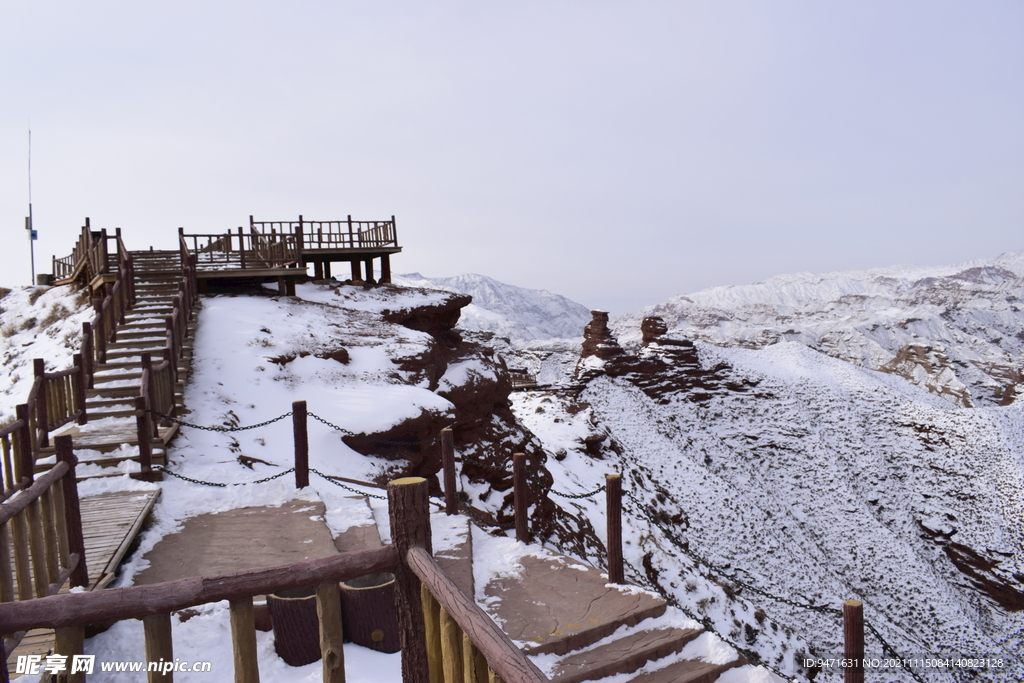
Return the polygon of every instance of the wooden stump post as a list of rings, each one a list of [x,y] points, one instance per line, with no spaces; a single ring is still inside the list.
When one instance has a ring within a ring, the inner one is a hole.
[[[30,416],[27,404],[18,404],[16,408],[16,419],[20,421],[22,425],[17,432],[18,452],[15,461],[15,477],[19,482],[27,479],[26,487],[34,481],[34,467],[35,461],[34,434],[32,433]]]
[[[137,425],[137,435],[140,457],[141,473],[146,474],[151,473],[152,457],[152,447],[153,429],[151,423],[151,416],[149,412],[149,405],[145,396],[136,396],[134,400]],[[144,354],[144,368],[149,354]]]
[[[79,369],[73,380],[76,409],[80,413],[77,422],[80,426],[88,423],[86,396],[87,395],[86,386],[88,381],[82,354],[73,354],[73,365]]]
[[[94,356],[93,335],[91,322],[83,322],[82,327],[82,350],[83,362],[87,388],[93,388]]]
[[[34,374],[37,379],[41,379],[39,391],[36,397],[36,409],[37,429],[41,430],[40,442],[39,445],[41,449],[49,446],[48,423],[49,418],[48,413],[47,386],[45,378],[45,363],[44,359],[33,359]]]
[[[234,667],[234,683],[260,683],[252,597],[229,601]]]
[[[853,661],[844,668],[844,683],[864,683],[864,671],[863,667],[864,653],[864,638],[863,605],[859,600],[846,600],[843,606],[844,626],[844,658]]]
[[[441,429],[440,445],[444,476],[446,515],[453,515],[457,513],[458,507],[456,488],[456,475],[453,442],[453,431],[449,428]]]
[[[621,523],[622,499],[621,474],[606,474],[606,511],[607,533],[607,559],[609,583],[620,584],[625,584],[622,549],[622,532]]]
[[[320,631],[320,643],[322,663],[322,682],[327,683],[345,683],[345,671],[343,641],[344,643],[339,587],[336,581],[317,585],[317,613]]]
[[[163,613],[143,617],[145,651],[147,663],[159,663],[166,662],[174,664],[170,613]],[[173,679],[173,671],[165,672],[161,671],[147,671],[147,683],[170,683]]]
[[[305,401],[297,401],[292,404],[295,459],[295,476],[296,488],[300,489],[309,485],[308,445],[307,420],[307,405]]]
[[[427,480],[419,477],[408,477],[395,480],[388,484],[389,510],[393,543],[398,551],[400,559],[395,571],[396,579],[396,604],[398,612],[402,662],[402,683],[430,683],[420,579],[407,565],[406,556],[411,547],[418,546],[432,553]]]
[[[515,522],[516,540],[525,543],[530,543],[530,535],[528,527],[528,515],[529,497],[527,488],[526,469],[526,457],[524,453],[514,453],[513,458],[514,516]]]
[[[67,530],[69,552],[73,554],[78,553],[78,562],[70,577],[72,587],[87,587],[89,583],[79,500],[75,470],[77,463],[77,459],[73,452],[72,437],[65,435],[55,438],[56,457],[58,462],[67,462],[69,466],[68,472],[62,477],[62,489],[64,504],[65,522]]]

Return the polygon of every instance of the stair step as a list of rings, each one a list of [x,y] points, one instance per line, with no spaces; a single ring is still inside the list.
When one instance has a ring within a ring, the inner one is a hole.
[[[663,668],[641,674],[626,681],[626,683],[714,683],[722,673],[728,670],[747,663],[745,659],[741,657],[731,662],[724,664],[714,664],[699,660],[683,660],[675,662]]]
[[[627,636],[610,641],[584,651],[571,653],[561,660],[551,676],[553,683],[576,683],[603,678],[613,675],[631,673],[639,669],[649,662],[662,658],[679,651],[689,642],[701,634],[703,630],[671,627],[637,631]]]
[[[115,387],[109,386],[87,390],[87,410],[90,398],[96,397],[113,398],[132,398],[138,395],[140,387],[137,381],[134,385],[128,385],[120,387]],[[182,392],[184,383],[180,379],[175,388],[176,395]]]

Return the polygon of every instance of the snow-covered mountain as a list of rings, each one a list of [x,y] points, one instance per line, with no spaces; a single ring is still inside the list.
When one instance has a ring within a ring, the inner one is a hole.
[[[634,353],[620,347],[601,313],[588,325],[574,391],[532,391],[514,396],[515,413],[553,455],[547,464],[560,491],[593,490],[604,472],[622,472],[625,483],[626,554],[635,579],[659,589],[738,646],[799,680],[836,681],[843,677],[837,670],[817,672],[803,665],[804,658],[842,656],[842,627],[838,614],[800,608],[798,604],[838,609],[847,598],[863,600],[867,620],[906,658],[958,653],[1003,657],[1004,668],[916,671],[932,680],[1020,681],[1024,673],[1024,568],[1024,401],[1005,406],[960,407],[893,374],[870,370],[785,340],[764,348],[731,348],[673,338],[650,319],[643,324],[645,344]],[[869,680],[910,681],[909,673],[875,670]],[[882,644],[869,634],[868,651],[881,656]]]
[[[528,289],[506,284],[482,275],[470,274],[441,278],[428,278],[416,273],[392,276],[393,283],[405,287],[418,287],[444,290],[472,296],[474,301],[463,309],[459,323],[460,328],[490,332],[519,341],[545,340],[555,338],[578,338],[583,327],[590,318],[589,309],[560,295],[543,290]]]
[[[994,258],[941,267],[890,267],[857,272],[782,275],[751,285],[712,288],[676,297],[636,313],[615,318],[611,324],[627,347],[639,343],[641,319],[648,316],[661,316],[671,337],[705,341],[718,346],[761,348],[784,340],[795,341],[828,355],[865,367],[898,374],[958,405],[995,405],[1011,403],[1024,378],[1024,251]]]

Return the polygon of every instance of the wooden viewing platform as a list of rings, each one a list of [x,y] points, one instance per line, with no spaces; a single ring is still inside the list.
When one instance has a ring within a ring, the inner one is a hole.
[[[281,293],[294,294],[294,281],[307,277],[307,265],[314,264],[314,280],[331,279],[331,265],[337,262],[349,262],[352,282],[374,282],[374,260],[379,258],[379,282],[391,283],[390,255],[403,251],[398,244],[394,216],[385,221],[357,221],[348,216],[346,220],[328,221],[309,221],[300,216],[297,221],[255,221],[251,214],[248,233],[240,226],[236,232],[213,234],[186,233],[179,228],[179,241],[183,260],[195,256],[199,293],[205,293],[211,283],[245,280],[260,282],[278,281]]]

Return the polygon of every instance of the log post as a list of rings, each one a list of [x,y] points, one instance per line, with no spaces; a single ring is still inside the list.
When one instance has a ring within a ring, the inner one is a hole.
[[[15,460],[15,477],[18,482],[26,480],[26,487],[34,481],[34,467],[35,461],[34,434],[32,433],[30,415],[27,404],[16,405],[16,417],[22,424],[17,433],[17,441],[18,449]]]
[[[245,270],[246,267],[246,261],[244,244],[243,229],[240,225],[238,228],[239,241],[240,261],[240,267]]]
[[[82,355],[87,388],[93,388],[94,360],[94,350],[92,324],[88,322],[83,322],[82,327]]]
[[[514,515],[515,522],[516,540],[525,543],[530,543],[530,535],[528,527],[528,512],[529,500],[526,475],[526,457],[524,453],[514,453],[513,458]]]
[[[159,614],[143,616],[145,650],[147,663],[168,663],[173,667],[174,662],[172,641],[170,613],[163,613]],[[173,679],[173,671],[150,671],[147,666],[147,683],[170,683]]]
[[[351,271],[351,278],[354,283],[362,281],[361,266],[361,262],[358,258],[354,258],[350,261]]]
[[[308,444],[307,421],[307,405],[305,401],[297,401],[292,404],[293,427],[295,460],[295,484],[297,489],[306,488],[309,484]]]
[[[56,457],[58,462],[67,462],[69,466],[67,473],[62,477],[62,483],[65,518],[68,537],[68,548],[70,553],[78,555],[78,562],[70,577],[72,587],[88,587],[89,581],[79,500],[75,470],[77,463],[77,459],[73,452],[72,439],[69,435],[55,437]]]
[[[440,627],[440,606],[425,584],[421,584],[421,602],[423,606],[425,623],[424,629],[429,671],[429,678],[431,682],[443,681],[443,674]]]
[[[80,353],[73,355],[73,365],[77,367],[78,371],[73,379],[74,394],[75,394],[74,400],[79,413],[78,424],[83,425],[88,423],[86,396],[87,377],[83,355]]]
[[[441,607],[440,614],[441,645],[443,674],[445,683],[464,683],[463,678],[464,671],[462,647],[462,632],[455,620]]]
[[[381,254],[381,273],[380,282],[383,284],[391,284],[391,276],[390,259],[389,254]]]
[[[398,613],[402,663],[402,683],[429,683],[429,671],[424,624],[424,613],[421,598],[421,581],[407,564],[406,555],[411,547],[418,546],[432,553],[427,480],[419,477],[408,477],[391,481],[388,485],[389,512],[393,543],[399,554],[399,562],[396,568],[396,605]]]
[[[81,655],[84,651],[84,627],[79,626],[55,629],[55,653],[63,655],[68,657],[67,663],[68,671],[65,678],[60,679],[68,683],[85,683],[86,673],[79,671],[72,673],[72,662],[74,655]]]
[[[153,436],[152,419],[149,409],[149,404],[145,396],[135,396],[134,401],[137,426],[137,437],[140,454],[139,460],[141,468],[140,472],[131,474],[131,478],[147,481],[155,481],[162,480],[162,473],[152,471],[152,442]],[[155,479],[154,474],[161,475]]]
[[[844,659],[851,660],[844,669],[844,683],[864,683],[864,671],[863,667],[864,653],[864,637],[863,606],[860,601],[851,599],[844,602],[843,608],[844,626]]]
[[[234,665],[234,683],[259,683],[259,675],[253,604],[252,597],[229,601],[229,605]]]
[[[606,511],[607,533],[607,566],[610,583],[619,584],[625,584],[622,549],[622,538],[621,519],[622,503],[621,474],[606,474]]]
[[[345,683],[344,643],[340,591],[338,582],[329,582],[317,585],[317,613],[320,631],[320,643],[322,667],[322,682],[327,683]]]
[[[40,383],[39,391],[36,396],[36,412],[37,428],[42,430],[39,445],[41,449],[49,446],[49,437],[48,433],[49,425],[48,404],[48,394],[45,376],[45,363],[44,359],[34,359],[33,364],[35,377]]]
[[[457,513],[458,507],[456,488],[457,481],[456,476],[453,440],[453,432],[449,427],[441,430],[440,444],[441,448],[441,457],[444,475],[445,497],[446,514],[450,516]]]

